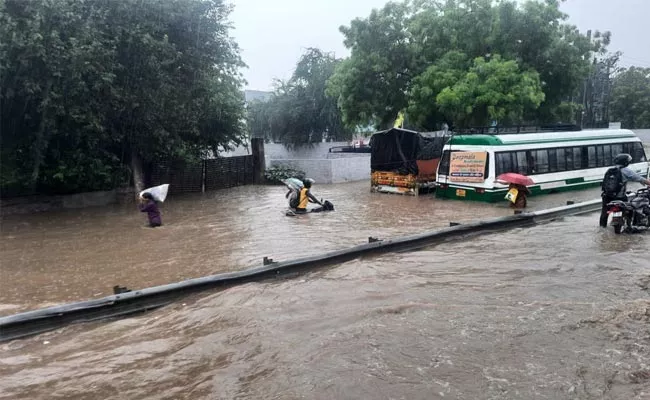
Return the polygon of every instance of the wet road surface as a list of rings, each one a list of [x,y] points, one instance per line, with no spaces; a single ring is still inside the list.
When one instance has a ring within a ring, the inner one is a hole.
[[[265,256],[281,261],[349,247],[366,242],[368,237],[388,238],[427,231],[448,226],[450,221],[466,221],[513,214],[505,203],[491,204],[436,199],[432,196],[415,197],[370,193],[368,182],[332,185],[315,185],[313,193],[334,203],[337,211],[291,218],[284,215],[286,204],[284,187],[270,186],[249,186],[199,195],[172,197],[162,205],[164,227],[153,229],[145,227],[145,216],[132,206],[99,208],[7,216],[1,221],[0,238],[1,267],[0,272],[0,316],[35,308],[110,295],[114,285],[137,289],[228,271],[237,270],[259,265]],[[566,200],[590,200],[599,196],[597,189],[530,198],[530,210],[565,205]]]
[[[0,399],[341,399],[650,399],[650,274],[647,235],[618,235],[596,228],[597,215],[586,215],[528,228],[506,231],[416,251],[363,258],[291,279],[249,284],[214,293],[194,296],[183,302],[142,316],[108,323],[78,325],[28,339],[0,344]]]

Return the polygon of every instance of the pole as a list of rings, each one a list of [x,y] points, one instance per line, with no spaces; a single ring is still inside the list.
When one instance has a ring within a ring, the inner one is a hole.
[[[260,184],[264,182],[265,163],[264,146],[264,142],[263,138],[251,138],[251,147],[253,159],[253,183]]]

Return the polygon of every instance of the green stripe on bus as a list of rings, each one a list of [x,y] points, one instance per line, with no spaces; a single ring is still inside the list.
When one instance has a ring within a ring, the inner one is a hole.
[[[568,179],[565,181],[567,185],[575,184],[584,182],[585,181],[583,177],[579,177],[581,178],[576,178]]]
[[[437,188],[435,193],[436,197],[452,199],[488,202],[492,203],[496,202],[505,201],[504,197],[508,189],[487,190],[482,194],[468,188],[450,186],[445,189],[441,188]],[[531,192],[531,196],[553,193],[565,192],[569,191],[580,190],[598,186],[602,183],[598,180],[594,181],[579,182],[569,185],[555,188],[543,189],[538,185],[530,187]]]
[[[567,142],[577,142],[603,140],[620,139],[637,139],[636,135],[611,135],[607,136],[585,137],[561,138],[553,138],[525,141],[527,140],[509,142],[505,142],[497,136],[487,135],[474,135],[470,136],[458,136],[454,137],[450,140],[449,145],[494,146],[505,146],[531,144],[541,144]]]

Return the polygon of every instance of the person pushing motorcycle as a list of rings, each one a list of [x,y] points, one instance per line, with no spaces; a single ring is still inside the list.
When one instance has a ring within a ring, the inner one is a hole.
[[[607,204],[616,200],[626,201],[627,182],[629,181],[641,183],[650,187],[650,180],[643,177],[628,167],[633,158],[628,154],[624,153],[616,156],[614,160],[615,165],[606,172],[601,186],[602,190],[602,208],[600,218],[600,227],[607,227],[608,214],[607,211]]]
[[[303,181],[304,187],[300,189],[296,200],[295,207],[292,207],[296,213],[306,213],[308,204],[310,202],[318,204],[323,207],[323,205],[310,191],[313,181],[312,179],[308,178]]]

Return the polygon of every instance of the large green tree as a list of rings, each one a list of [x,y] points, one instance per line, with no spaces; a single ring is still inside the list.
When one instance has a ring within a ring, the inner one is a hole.
[[[515,60],[503,61],[496,55],[489,62],[480,57],[475,59],[472,66],[464,76],[451,86],[446,87],[440,91],[436,98],[436,103],[442,112],[447,118],[465,126],[486,126],[493,121],[503,124],[521,123],[525,111],[538,108],[544,98],[538,74],[533,71],[521,71]]]
[[[332,140],[348,140],[353,132],[344,123],[335,99],[326,95],[327,82],[334,73],[335,68],[340,61],[331,55],[323,52],[318,49],[312,48],[307,50],[300,59],[292,76],[288,81],[276,81],[276,87],[270,100],[263,102],[259,101],[249,104],[248,124],[253,136],[262,137],[272,140],[281,142],[288,146],[300,146],[322,141],[323,139]]]
[[[445,121],[436,100],[439,93],[468,72],[472,60],[478,57],[491,58],[499,56],[504,61],[515,61],[521,70],[538,73],[545,99],[538,107],[525,110],[523,118],[542,122],[555,121],[565,117],[572,104],[578,101],[581,88],[591,68],[591,53],[604,50],[609,41],[609,33],[591,38],[565,23],[566,17],[559,9],[559,0],[529,1],[521,4],[511,0],[494,1],[490,0],[412,0],[400,4],[390,3],[380,10],[374,10],[368,18],[353,20],[349,27],[342,27],[346,45],[351,52],[350,58],[343,62],[330,82],[329,93],[337,98],[347,123],[355,125],[373,122],[379,127],[389,126],[401,110],[408,109],[409,120],[416,121],[425,129],[435,128]]]
[[[331,80],[328,90],[330,96],[336,98],[343,114],[344,121],[351,126],[372,124],[384,128],[390,127],[400,111],[408,105],[407,89],[411,80],[420,73],[420,69],[415,68],[416,52],[409,26],[416,6],[408,2],[398,3],[390,2],[381,10],[373,10],[369,18],[353,20],[349,27],[340,27],[345,39],[344,43],[352,55],[340,64]]]
[[[610,121],[621,122],[622,127],[630,129],[650,128],[650,68],[644,68],[632,67],[621,72],[613,78],[610,108]]]
[[[2,155],[1,181],[3,190],[37,189],[42,192],[64,192],[104,189],[126,183],[133,174],[137,187],[143,184],[143,166],[166,159],[199,157],[202,152],[239,142],[245,131],[242,87],[238,70],[242,65],[236,45],[228,35],[230,7],[222,0],[128,0],[116,1],[94,0],[2,0],[0,4],[0,95]]]

